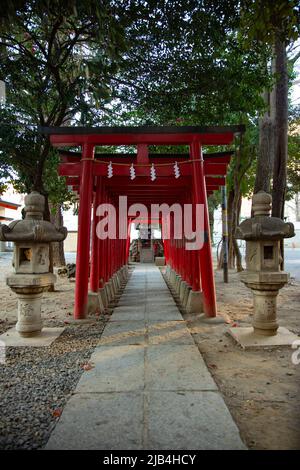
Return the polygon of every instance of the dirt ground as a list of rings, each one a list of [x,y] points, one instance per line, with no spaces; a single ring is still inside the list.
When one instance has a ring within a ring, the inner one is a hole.
[[[43,293],[42,314],[44,322],[44,326],[64,326],[73,315],[74,295],[74,291],[75,283],[70,281],[65,277],[62,278],[57,276],[57,280],[54,293],[49,292]],[[16,295],[6,286],[5,279],[6,274],[10,273],[12,270],[7,261],[2,262],[0,257],[0,330],[1,332],[15,324],[17,320],[17,304]]]
[[[201,322],[198,315],[185,315],[193,337],[222,393],[229,409],[233,416],[240,430],[242,438],[250,449],[300,449],[300,365],[293,365],[291,358],[293,351],[290,347],[262,350],[242,350],[227,333],[229,326],[234,323],[241,326],[246,326],[250,324],[253,311],[251,292],[239,281],[236,273],[230,271],[230,283],[226,285],[222,281],[222,274],[216,271],[216,279],[219,314],[223,315],[228,323],[211,325]],[[72,315],[74,296],[74,282],[70,282],[65,278],[59,278],[56,287],[56,293],[44,293],[43,310],[44,324],[48,326],[62,326],[68,322]],[[286,327],[296,334],[300,336],[300,284],[294,281],[280,291],[278,302],[279,324]],[[11,268],[1,265],[0,280],[0,333],[16,323],[16,297],[5,285],[4,276]]]
[[[216,284],[218,304],[218,313],[224,316],[228,324],[209,325],[199,321],[199,315],[184,315],[187,321],[194,339],[223,395],[226,403],[239,428],[243,439],[249,449],[300,449],[300,365],[293,365],[291,357],[294,350],[289,347],[279,347],[271,349],[242,350],[227,333],[230,324],[234,323],[239,326],[249,326],[253,313],[251,292],[238,279],[238,274],[230,271],[230,284],[223,284],[221,272],[216,272]],[[278,299],[278,314],[279,324],[286,327],[294,333],[300,336],[300,284],[293,281],[281,290]]]

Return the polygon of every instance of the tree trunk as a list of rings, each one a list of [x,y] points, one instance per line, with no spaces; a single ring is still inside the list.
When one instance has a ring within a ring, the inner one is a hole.
[[[233,247],[236,260],[236,268],[238,272],[239,272],[243,271],[242,260],[242,256],[236,239],[233,233]],[[236,229],[236,228],[239,224],[242,199],[241,193],[239,191],[239,195],[238,198],[236,202],[235,217],[236,215],[234,233]]]
[[[234,190],[232,187],[228,192],[227,208],[228,212],[228,268],[230,269],[234,269],[235,265],[235,254],[233,246],[233,238],[232,236],[233,232],[234,218],[235,220],[234,213],[234,209],[233,205],[234,201]]]
[[[250,149],[247,149],[243,136],[241,136],[238,148],[237,148],[234,161],[233,176],[233,182],[232,186],[228,192],[227,206],[228,216],[228,268],[232,269],[236,266],[238,271],[243,271],[242,262],[242,258],[238,244],[235,238],[235,233],[236,229],[239,224],[242,199],[241,188],[241,182],[250,166],[251,166],[251,157],[252,153]]]
[[[211,246],[214,246],[214,207],[209,207],[209,216],[210,232],[211,242]]]
[[[296,221],[299,222],[300,220],[300,193],[297,193],[295,196],[295,203]]]
[[[45,220],[50,222],[51,217],[50,212],[49,204],[48,199],[48,194],[44,192],[43,194],[45,198],[45,204],[43,217],[44,219]],[[53,273],[53,258],[52,249],[52,245],[50,242],[49,249],[49,272]],[[51,284],[51,285],[48,290],[50,292],[54,292],[55,290],[54,284]]]
[[[274,156],[273,179],[272,202],[272,216],[282,218],[284,217],[284,207],[286,186],[287,170],[288,138],[288,83],[287,60],[286,47],[284,43],[277,34],[275,41],[275,68],[276,72],[275,99],[276,106],[275,123],[275,151]]]
[[[55,267],[65,266],[66,264],[64,252],[64,243],[63,241],[61,242],[55,242],[51,243],[52,257],[52,262]],[[63,217],[62,212],[61,205],[57,205],[56,207],[55,205],[55,211],[54,213],[51,209],[54,208],[50,206],[50,220],[53,224],[57,226],[58,228],[63,226]]]
[[[241,196],[240,191],[234,191],[233,189],[229,191],[227,204],[228,210],[228,268],[232,269],[236,268],[238,272],[243,270],[242,263],[242,257],[236,240],[234,235],[239,222],[241,206],[242,197]]]
[[[274,159],[274,121],[267,111],[259,120],[259,148],[257,161],[256,174],[254,189],[254,194],[262,190],[266,192],[270,193],[270,184],[271,180],[273,163]],[[266,105],[269,101],[270,94],[266,92],[264,94],[264,98]]]

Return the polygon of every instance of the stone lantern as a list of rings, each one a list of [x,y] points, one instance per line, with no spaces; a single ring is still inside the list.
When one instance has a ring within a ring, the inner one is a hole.
[[[56,278],[54,274],[49,272],[49,250],[50,242],[56,242],[63,241],[67,235],[67,229],[64,227],[58,229],[50,222],[43,220],[43,216],[45,201],[44,196],[36,192],[32,192],[25,197],[25,219],[12,222],[8,226],[0,224],[0,241],[14,241],[14,251],[13,262],[14,272],[6,278],[7,285],[17,294],[18,300],[18,320],[16,325],[16,329],[21,336],[26,337],[38,335],[42,330],[41,307],[42,294],[55,282]]]
[[[282,219],[270,216],[272,197],[262,190],[253,196],[252,201],[253,217],[242,222],[236,230],[235,237],[246,241],[246,270],[240,273],[240,280],[248,287],[252,290],[254,301],[254,315],[252,324],[253,328],[251,332],[264,337],[277,335],[278,325],[276,317],[276,301],[279,290],[289,281],[289,274],[280,270],[280,265],[282,260],[280,252],[280,241],[284,239],[295,236],[293,223],[285,223]],[[247,328],[232,328],[235,337],[244,333]]]

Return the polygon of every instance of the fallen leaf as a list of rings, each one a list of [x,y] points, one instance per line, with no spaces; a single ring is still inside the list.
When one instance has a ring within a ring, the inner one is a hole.
[[[62,409],[60,408],[58,408],[52,411],[53,418],[54,417],[60,417],[62,413]]]
[[[81,367],[86,371],[91,370],[94,366],[92,364],[88,363],[85,364]]]

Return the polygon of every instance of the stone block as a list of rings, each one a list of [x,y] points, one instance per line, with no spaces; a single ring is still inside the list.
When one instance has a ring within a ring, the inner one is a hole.
[[[174,450],[246,450],[246,447],[242,441],[237,427],[232,419],[231,415],[219,393],[207,391],[168,391],[164,392],[160,391],[153,391],[149,393],[149,404],[148,417],[149,425],[147,449]]]
[[[274,348],[282,346],[291,346],[295,341],[299,341],[299,337],[291,332],[287,329],[283,327],[279,327],[276,335],[270,336],[261,335],[254,332],[253,327],[231,327],[228,331],[233,338],[243,349],[260,348]]]
[[[76,394],[69,400],[45,448],[47,450],[122,450],[141,449],[143,436],[143,394],[134,392],[89,394]]]
[[[185,307],[187,312],[190,313],[199,313],[203,312],[203,307],[202,292],[200,291],[196,291],[190,290],[189,292],[189,296]]]
[[[42,331],[37,335],[29,337],[23,337],[19,335],[15,328],[11,328],[1,335],[0,336],[0,341],[3,341],[6,347],[47,347],[51,345],[61,334],[65,329],[65,327],[44,327]]]

